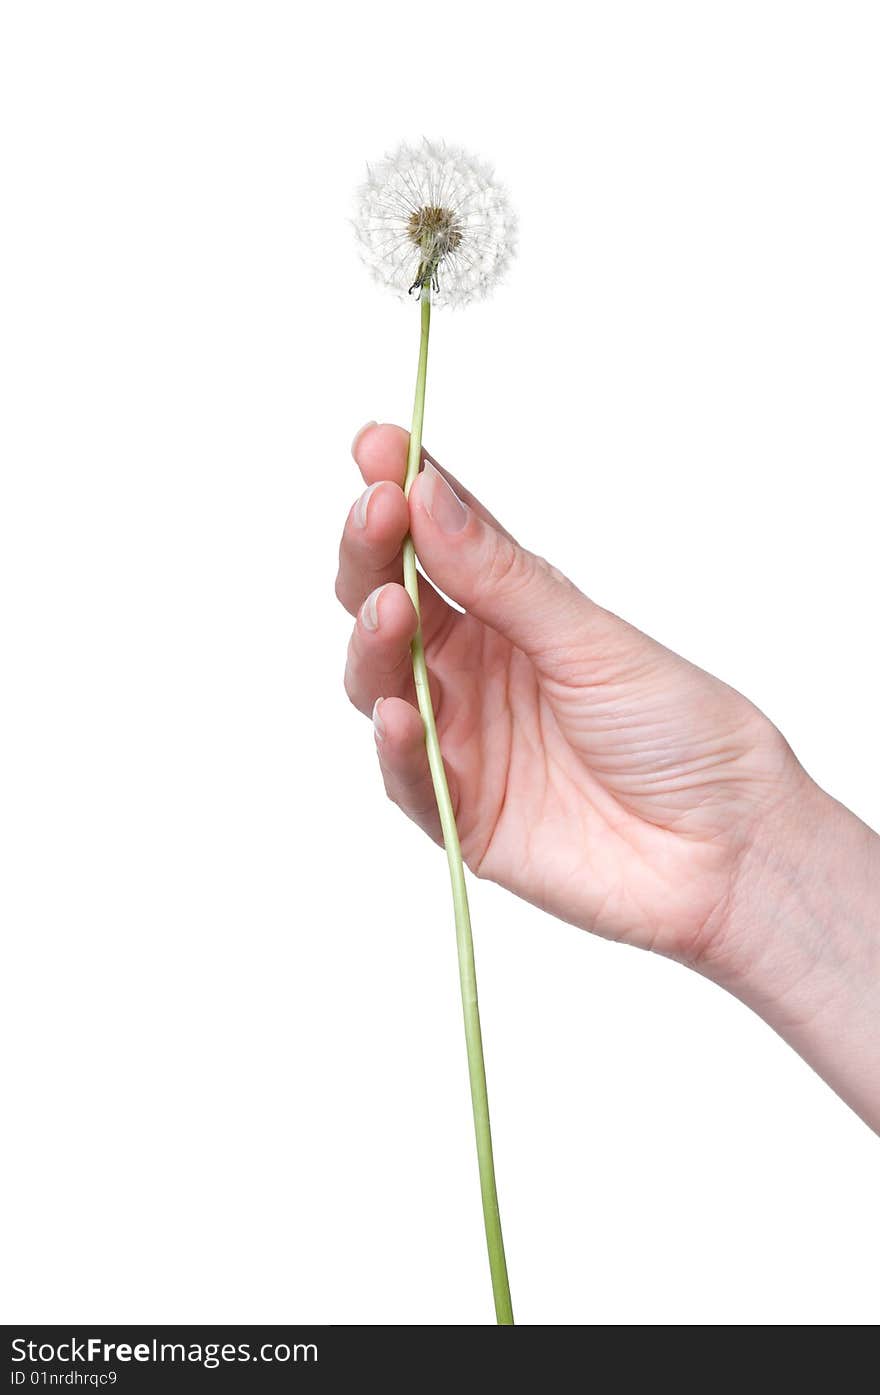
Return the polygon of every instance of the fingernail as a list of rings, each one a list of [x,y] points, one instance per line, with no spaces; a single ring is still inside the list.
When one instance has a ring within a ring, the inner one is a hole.
[[[367,521],[367,512],[370,500],[373,494],[376,490],[384,481],[377,481],[366,489],[356,502],[354,513],[354,521],[356,526],[360,528],[365,528]]]
[[[424,500],[426,511],[441,531],[450,534],[455,534],[463,529],[467,520],[468,510],[443,477],[426,458],[424,465]]]
[[[358,444],[364,433],[372,427],[378,424],[375,420],[370,420],[363,425],[354,436],[351,447],[351,452],[354,456]]]
[[[382,742],[385,738],[386,734],[386,730],[381,718],[380,709],[384,699],[381,697],[377,698],[373,708],[372,717],[375,738],[377,742]]]
[[[379,622],[378,611],[378,599],[385,586],[381,586],[370,593],[363,604],[361,611],[361,621],[365,629],[372,631],[377,630]]]

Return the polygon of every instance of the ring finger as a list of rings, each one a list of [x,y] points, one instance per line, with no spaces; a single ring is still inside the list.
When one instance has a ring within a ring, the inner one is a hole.
[[[397,583],[385,583],[371,592],[361,606],[349,644],[345,674],[345,689],[353,705],[366,715],[370,715],[377,697],[413,697],[410,644],[417,627],[415,610],[404,588]],[[430,675],[430,686],[436,714],[441,694],[436,678]]]

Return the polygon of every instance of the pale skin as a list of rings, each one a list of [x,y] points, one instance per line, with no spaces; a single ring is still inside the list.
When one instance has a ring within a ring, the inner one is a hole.
[[[422,622],[438,727],[465,860],[471,870],[582,929],[671,956],[719,982],[762,1015],[872,1127],[880,1132],[880,837],[813,783],[773,724],[743,696],[593,602],[546,561],[520,546],[472,495],[429,456],[407,502],[402,491],[409,434],[398,426],[369,423],[355,438],[353,454],[367,487],[349,513],[341,542],[336,594],[355,619],[346,666],[346,689],[356,708],[373,717],[379,761],[388,795],[434,839],[441,838],[411,675],[409,647],[417,621],[402,583],[401,546],[409,530],[427,576],[466,611],[455,611],[422,577]]]

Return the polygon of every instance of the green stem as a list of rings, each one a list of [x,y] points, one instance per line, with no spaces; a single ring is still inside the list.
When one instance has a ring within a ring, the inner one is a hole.
[[[502,1325],[514,1325],[496,1185],[480,1021],[472,933],[461,849],[437,732],[430,693],[421,622],[412,643],[412,664],[419,709],[424,722],[427,753],[438,809],[452,886],[463,1013],[484,1220],[497,1322]],[[421,338],[412,425],[404,489],[407,497],[420,469],[431,306],[429,283],[421,289]],[[411,537],[407,536],[403,549],[404,584],[419,616],[420,612],[418,578],[415,549]]]

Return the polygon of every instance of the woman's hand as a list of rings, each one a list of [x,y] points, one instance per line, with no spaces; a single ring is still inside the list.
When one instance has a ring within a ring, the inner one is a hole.
[[[349,649],[345,686],[354,705],[375,717],[379,755],[388,794],[438,840],[439,829],[410,668],[409,647],[417,619],[401,583],[401,545],[410,527],[420,560],[432,580],[467,611],[460,613],[421,579],[423,629],[440,736],[465,859],[472,870],[583,928],[695,962],[717,951],[741,860],[763,817],[779,801],[794,798],[805,777],[779,732],[745,698],[592,602],[546,562],[521,548],[476,500],[427,462],[407,504],[401,491],[408,437],[399,427],[374,425],[359,433],[354,453],[369,488],[349,514],[341,549],[338,595],[357,619]]]
[[[815,787],[776,728],[747,699],[591,601],[548,563],[519,546],[484,507],[428,457],[407,503],[402,491],[408,436],[399,426],[370,424],[359,433],[352,451],[368,487],[349,513],[341,545],[337,595],[356,620],[349,647],[345,686],[354,705],[374,718],[381,767],[389,797],[436,839],[439,828],[411,675],[409,645],[417,624],[414,609],[401,583],[401,547],[408,529],[431,582],[465,609],[461,614],[422,578],[422,623],[438,726],[465,859],[473,871],[585,929],[671,955],[711,974],[754,1005],[787,1036],[783,1019],[827,999],[821,968],[827,958],[795,927],[792,876],[808,901],[816,827],[842,820],[856,863],[864,850],[876,875],[878,838]],[[815,921],[816,907],[803,904],[799,918]],[[860,945],[869,956],[879,948],[870,934]],[[769,896],[767,928],[760,905]],[[848,886],[865,871],[845,873]]]

